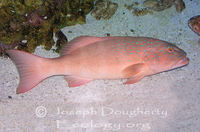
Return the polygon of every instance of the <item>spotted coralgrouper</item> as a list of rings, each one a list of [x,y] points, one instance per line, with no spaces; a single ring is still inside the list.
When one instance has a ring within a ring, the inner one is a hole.
[[[64,46],[60,53],[60,57],[56,58],[43,58],[32,54],[17,50],[12,49],[6,51],[9,55],[16,65],[20,76],[20,82],[16,93],[23,93],[31,89],[43,80],[48,77],[56,75],[64,75],[65,80],[69,83],[69,86],[73,87],[82,85],[91,81],[95,79],[116,79],[125,78],[129,79],[124,84],[131,84],[135,83],[144,77],[150,75],[169,70],[183,66],[189,63],[189,59],[186,57],[186,53],[180,49],[176,46],[165,41],[157,39],[145,37],[123,37],[119,36],[111,37],[100,37],[82,36],[72,40]]]

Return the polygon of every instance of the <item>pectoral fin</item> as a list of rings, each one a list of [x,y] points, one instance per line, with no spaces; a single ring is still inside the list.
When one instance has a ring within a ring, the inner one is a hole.
[[[65,76],[64,79],[68,82],[70,87],[74,87],[82,85],[87,83],[93,80],[91,79],[84,78],[73,76]]]
[[[126,78],[130,78],[123,84],[132,84],[137,82],[143,78],[145,76],[137,76],[138,73],[142,72],[142,69],[144,69],[146,65],[143,63],[137,63],[139,64],[134,64],[129,66],[125,68],[122,72]]]
[[[145,67],[145,64],[143,63],[137,63],[139,64],[134,64],[127,67],[122,71],[122,73],[125,77],[126,78],[130,78],[141,72],[143,67]]]

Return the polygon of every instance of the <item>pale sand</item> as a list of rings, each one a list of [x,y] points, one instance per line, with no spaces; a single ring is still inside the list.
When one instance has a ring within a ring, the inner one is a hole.
[[[69,40],[82,35],[99,36],[105,36],[106,33],[110,33],[111,36],[142,36],[158,38],[164,40],[175,43],[182,49],[188,53],[188,58],[190,58],[190,62],[187,66],[177,69],[143,78],[142,80],[135,84],[127,85],[122,84],[127,80],[96,80],[82,86],[74,88],[69,88],[67,83],[62,76],[56,76],[46,79],[29,92],[17,96],[16,91],[19,81],[19,77],[15,66],[10,59],[0,58],[0,89],[1,93],[0,100],[0,131],[4,132],[21,131],[56,132],[54,131],[83,132],[101,132],[105,130],[116,130],[123,132],[141,131],[145,129],[152,132],[187,131],[191,131],[196,132],[200,130],[200,67],[200,48],[196,41],[200,38],[187,26],[187,20],[196,15],[200,15],[200,4],[198,0],[185,0],[186,8],[182,13],[177,13],[174,6],[169,9],[162,12],[156,12],[152,15],[147,15],[139,17],[134,16],[131,12],[124,7],[124,4],[131,4],[131,0],[122,1],[117,0],[119,7],[114,16],[109,20],[102,20],[98,21],[92,18],[90,14],[87,17],[87,24],[67,27],[62,30]],[[34,54],[45,57],[51,58],[59,56],[51,51],[45,51],[42,47],[38,47]],[[135,33],[131,33],[130,29],[134,29]],[[12,100],[7,97],[12,95]],[[56,115],[59,108],[60,114]],[[42,115],[47,112],[43,117],[37,117]],[[35,114],[37,109],[39,115]],[[72,30],[72,34],[67,32]],[[104,115],[106,111],[108,115]]]

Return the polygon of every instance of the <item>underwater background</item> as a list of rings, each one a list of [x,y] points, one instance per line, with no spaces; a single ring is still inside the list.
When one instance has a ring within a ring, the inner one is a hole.
[[[200,36],[191,30],[188,25],[188,20],[194,16],[200,15],[200,2],[197,0],[184,0],[185,5],[185,9],[180,5],[183,0],[162,0],[169,5],[157,8],[153,7],[147,9],[143,4],[144,0],[114,0],[110,1],[110,7],[107,1],[101,0],[99,4],[85,17],[85,23],[79,23],[61,28],[62,31],[69,41],[79,36],[85,35],[102,37],[105,36],[130,36],[151,37],[160,39],[175,44],[186,52],[190,61],[188,65],[180,68],[150,76],[144,78],[135,84],[123,85],[126,79],[110,80],[95,80],[87,84],[73,88],[69,88],[67,83],[62,76],[53,76],[43,81],[30,91],[23,94],[16,95],[16,91],[19,81],[19,76],[16,67],[10,59],[5,57],[0,57],[0,130],[5,132],[10,131],[44,131],[53,132],[57,131],[82,132],[86,132],[117,131],[121,132],[144,131],[157,132],[161,131],[165,132],[174,131],[189,131],[198,132],[200,129],[200,71],[200,46],[199,42]],[[47,51],[45,45],[39,46],[34,50],[34,54],[40,56],[48,58],[53,58],[58,57],[56,43]],[[110,8],[105,13],[103,7]],[[57,41],[54,33],[53,38],[55,43]],[[103,17],[100,12],[104,13]],[[101,6],[106,3],[106,6]],[[53,28],[51,33],[53,34]]]

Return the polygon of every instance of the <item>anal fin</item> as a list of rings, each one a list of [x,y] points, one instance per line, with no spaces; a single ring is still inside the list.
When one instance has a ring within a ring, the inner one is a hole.
[[[68,82],[70,87],[74,87],[82,85],[87,83],[93,80],[91,79],[83,78],[75,76],[65,76],[64,79]]]

